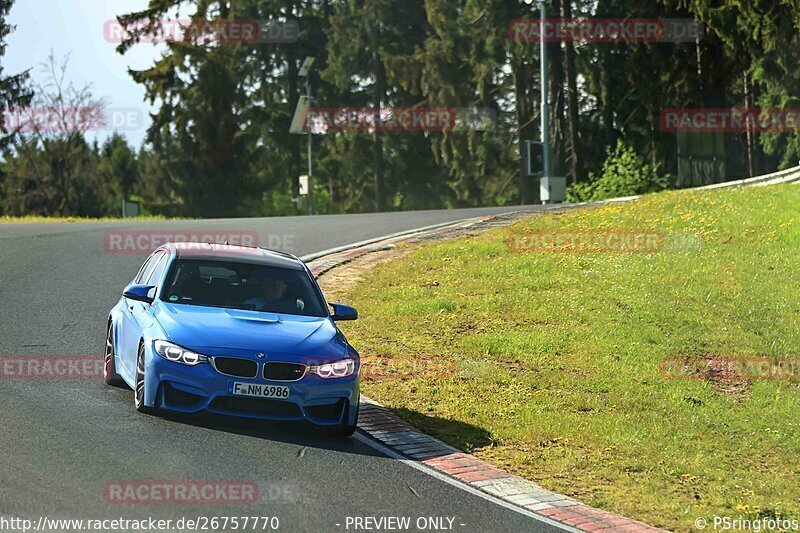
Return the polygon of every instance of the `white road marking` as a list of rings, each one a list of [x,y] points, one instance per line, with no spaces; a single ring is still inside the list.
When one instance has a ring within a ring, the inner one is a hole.
[[[452,478],[418,461],[410,459],[387,447],[364,434],[359,431],[352,435],[354,439],[406,465],[459,489],[495,504],[551,526],[574,533],[581,533],[581,531],[571,526],[556,521],[524,508],[516,506],[511,503],[484,492],[472,486]]]

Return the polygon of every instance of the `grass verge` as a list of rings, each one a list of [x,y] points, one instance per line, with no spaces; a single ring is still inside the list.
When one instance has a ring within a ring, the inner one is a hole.
[[[344,293],[346,301],[361,310],[361,320],[341,327],[363,356],[377,357],[384,367],[416,369],[411,379],[366,378],[362,390],[427,432],[546,487],[593,505],[670,529],[691,529],[697,516],[800,518],[800,393],[797,381],[752,379],[727,381],[669,378],[662,368],[663,360],[678,357],[799,356],[800,347],[800,186],[779,186],[659,193],[631,203],[538,216],[466,239],[418,246],[396,261],[378,265]],[[663,232],[663,247],[652,253],[571,252],[567,253],[513,252],[509,245],[511,235],[524,231],[624,231]],[[454,371],[443,373],[444,361],[455,361]],[[442,363],[431,367],[428,356]]]

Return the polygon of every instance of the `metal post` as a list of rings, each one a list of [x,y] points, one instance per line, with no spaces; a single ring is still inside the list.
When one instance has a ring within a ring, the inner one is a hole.
[[[312,167],[312,133],[310,125],[308,128],[308,150],[307,154],[308,164],[308,211],[309,215],[314,215],[314,193]],[[310,111],[312,107],[311,84],[310,80],[311,76],[310,71],[306,77],[306,85],[309,115],[310,117]]]
[[[540,31],[540,60],[541,104],[541,138],[543,154],[543,174],[542,178],[549,178],[551,173],[550,160],[550,143],[548,117],[548,82],[547,59],[547,49],[545,37],[546,10],[544,0],[540,1],[540,18],[541,22]]]

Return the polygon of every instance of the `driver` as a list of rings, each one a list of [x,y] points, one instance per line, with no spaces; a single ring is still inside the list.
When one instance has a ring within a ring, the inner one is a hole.
[[[252,305],[256,311],[265,311],[280,312],[287,309],[287,302],[284,297],[286,289],[286,285],[284,281],[277,279],[263,279],[259,285],[260,291],[259,295],[249,299],[244,302],[247,305]]]
[[[183,300],[191,300],[202,294],[206,285],[201,278],[199,269],[196,265],[188,264],[184,264],[179,266],[180,267],[170,290],[170,296],[176,296]]]

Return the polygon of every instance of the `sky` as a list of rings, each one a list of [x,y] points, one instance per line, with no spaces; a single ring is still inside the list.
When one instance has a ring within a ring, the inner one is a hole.
[[[132,81],[127,68],[140,69],[148,68],[160,54],[160,47],[152,44],[137,44],[123,56],[115,51],[117,44],[109,41],[104,30],[105,22],[114,20],[116,16],[146,8],[148,0],[16,0],[10,12],[9,22],[17,28],[7,39],[8,47],[2,61],[5,76],[32,68],[30,77],[39,82],[45,82],[42,66],[52,51],[57,59],[63,59],[67,53],[70,59],[66,78],[79,88],[90,84],[94,98],[104,98],[107,102],[108,117],[117,124],[119,130],[135,147],[139,147],[145,135],[149,119],[146,112],[153,109],[145,100],[145,89]],[[109,128],[86,134],[89,141],[97,137],[101,142],[113,132]]]

